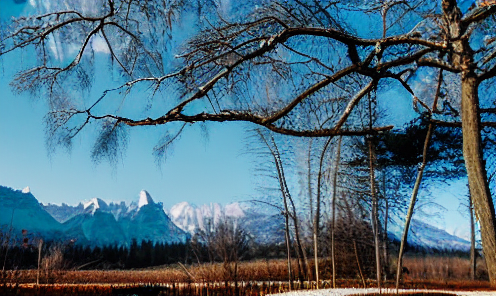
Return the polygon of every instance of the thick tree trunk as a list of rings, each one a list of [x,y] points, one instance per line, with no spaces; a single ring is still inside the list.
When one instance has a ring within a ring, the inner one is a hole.
[[[463,73],[462,80],[462,120],[463,142],[463,152],[468,178],[470,190],[475,212],[480,222],[481,234],[484,255],[487,265],[489,278],[492,283],[496,283],[496,226],[494,206],[487,180],[487,174],[483,158],[479,110],[478,89],[478,83],[477,78],[474,74],[470,73]]]
[[[452,50],[449,54],[453,65],[462,71],[461,86],[462,90],[461,99],[462,126],[463,138],[463,152],[470,191],[476,216],[480,222],[482,244],[490,281],[496,284],[496,230],[495,211],[487,180],[487,174],[483,157],[479,108],[478,88],[479,84],[478,78],[474,71],[477,66],[474,60],[474,52],[470,46],[469,39],[464,36],[468,29],[467,24],[462,22],[462,14],[455,0],[442,0],[442,6],[445,25],[448,30],[448,39],[453,40]]]

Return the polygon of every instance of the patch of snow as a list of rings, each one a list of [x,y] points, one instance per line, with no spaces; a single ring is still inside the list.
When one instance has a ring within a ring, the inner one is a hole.
[[[30,193],[30,187],[28,186],[26,187],[22,190],[22,194],[23,193],[25,194]]]
[[[171,207],[170,212],[169,210],[169,215],[171,218],[177,218],[187,211],[188,208],[193,207],[187,202],[181,202]]]
[[[108,206],[102,199],[98,198],[93,198],[88,202],[84,203],[84,207],[83,207],[85,211],[90,212],[93,214],[94,214],[96,210],[100,209],[101,210],[107,210],[108,208]]]
[[[245,216],[245,214],[243,210],[241,209],[240,204],[236,202],[237,203],[232,203],[225,206],[225,215],[229,217],[233,217],[240,218]]]
[[[358,295],[364,295],[381,293],[385,293],[396,294],[396,289],[381,289],[381,291],[376,288],[342,288],[338,289],[331,289],[309,290],[302,290],[298,291],[275,294],[273,295],[284,296],[335,296]],[[456,295],[472,296],[479,295],[496,295],[496,292],[484,291],[454,291],[438,290],[416,289],[399,289],[398,292],[399,295],[406,293],[442,293]]]
[[[142,190],[140,193],[139,201],[138,203],[138,207],[140,208],[145,205],[152,204],[154,204],[154,202],[150,195],[146,190]]]

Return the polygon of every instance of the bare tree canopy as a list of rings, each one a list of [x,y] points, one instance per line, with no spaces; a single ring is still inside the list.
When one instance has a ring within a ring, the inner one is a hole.
[[[495,24],[496,5],[485,3],[478,6],[464,7],[466,1],[446,0],[431,1],[419,0],[329,1],[307,0],[272,1],[259,0],[241,1],[162,1],[106,0],[98,7],[88,5],[88,1],[59,1],[53,11],[40,11],[38,15],[16,19],[1,36],[0,57],[23,48],[37,56],[36,62],[26,70],[20,71],[11,84],[15,90],[37,93],[46,98],[51,109],[47,117],[48,143],[66,145],[89,124],[101,121],[102,131],[93,152],[94,157],[114,157],[115,146],[123,146],[126,127],[160,125],[179,122],[155,149],[161,156],[187,124],[210,121],[216,122],[235,121],[250,122],[281,134],[308,137],[320,137],[374,134],[391,130],[392,124],[386,121],[369,126],[357,107],[370,95],[383,102],[388,90],[394,89],[409,92],[415,111],[429,114],[431,121],[437,125],[462,126],[463,153],[476,215],[480,221],[483,245],[491,281],[496,283],[496,226],[493,201],[489,190],[480,133],[484,126],[495,126],[490,120],[495,110],[491,96],[496,69]],[[92,86],[95,71],[103,71],[96,63],[94,40],[103,44],[110,61],[109,73],[115,73],[118,82],[99,97],[86,97],[81,94]],[[150,102],[147,96],[163,98],[159,108],[150,108],[149,116],[138,115],[123,107],[132,98],[145,106]],[[394,99],[387,98],[387,109],[394,114]],[[173,45],[182,38],[188,39],[180,47]],[[192,34],[179,33],[188,29]]]

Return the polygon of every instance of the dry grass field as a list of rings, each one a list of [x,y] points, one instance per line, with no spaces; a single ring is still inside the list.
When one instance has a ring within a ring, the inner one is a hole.
[[[221,263],[183,266],[179,264],[134,270],[53,270],[45,271],[40,274],[40,284],[149,284],[205,282],[221,282],[233,280],[233,266],[225,266]],[[405,257],[404,264],[409,270],[409,274],[404,276],[403,287],[423,287],[428,288],[443,287],[460,288],[464,287],[490,289],[487,279],[487,272],[483,261],[479,260],[476,281],[471,280],[469,270],[469,260],[465,258],[434,256],[426,257]],[[285,260],[260,260],[240,263],[237,276],[239,282],[270,282],[287,281],[287,264]],[[21,270],[19,271],[7,271],[2,277],[2,282],[23,284],[36,283],[37,270]],[[340,278],[338,273],[338,286],[343,287],[359,287],[364,285],[357,275],[355,278]],[[329,274],[321,274],[325,285],[329,285]],[[365,284],[371,287],[375,286],[375,280],[368,279]],[[390,287],[394,284],[391,277],[385,284]],[[325,270],[325,264],[323,260],[321,270]],[[291,266],[296,267],[296,261]]]

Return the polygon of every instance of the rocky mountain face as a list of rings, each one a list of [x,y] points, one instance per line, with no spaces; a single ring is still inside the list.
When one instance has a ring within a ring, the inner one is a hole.
[[[64,204],[60,206],[50,204],[45,206],[39,203],[33,195],[26,189],[22,191],[0,186],[0,227],[6,233],[12,224],[12,232],[20,234],[23,229],[38,236],[48,239],[64,241],[73,240],[84,245],[101,246],[113,244],[122,245],[129,245],[134,238],[138,241],[149,240],[155,243],[173,243],[186,242],[189,238],[189,234],[183,231],[174,224],[163,210],[163,203],[155,203],[150,195],[145,191],[141,192],[138,202],[134,202],[127,206],[123,203],[114,203],[108,204],[99,198],[95,198],[86,203],[75,206]]]
[[[31,193],[28,186],[23,190],[13,190],[7,187],[0,186],[0,230],[5,233],[10,232],[14,237],[18,237],[22,235],[22,230],[25,230],[34,235],[42,235],[50,239],[54,239],[62,235],[63,231],[63,226],[44,210],[35,197]]]
[[[230,219],[234,220],[253,238],[255,242],[265,244],[280,243],[284,243],[284,233],[283,216],[277,215],[262,213],[253,208],[248,204],[235,202],[224,206],[217,203],[206,204],[199,206],[186,202],[182,202],[173,206],[170,210],[166,211],[174,223],[183,230],[189,232],[192,236],[199,231],[205,231],[207,227],[211,227],[217,225],[222,219]]]
[[[186,202],[182,202],[173,206],[168,212],[171,219],[177,226],[193,235],[200,230],[205,230],[206,223],[214,223],[214,225],[223,218],[231,218],[238,219],[243,227],[249,232],[258,243],[284,243],[284,221],[282,215],[272,215],[260,213],[246,204],[233,203],[223,207],[218,204],[211,204],[199,206],[193,205]],[[470,243],[465,240],[419,220],[413,219],[411,223],[408,242],[412,246],[430,249],[458,251],[468,251],[470,248]],[[402,230],[399,226],[395,225],[388,232],[390,239],[400,241]]]
[[[412,219],[412,220],[408,237],[408,244],[416,247],[441,250],[460,251],[468,252],[470,249],[470,242],[454,235],[450,234],[444,230],[435,227],[417,219]],[[389,233],[389,237],[398,241],[401,240],[402,229],[394,225]]]

